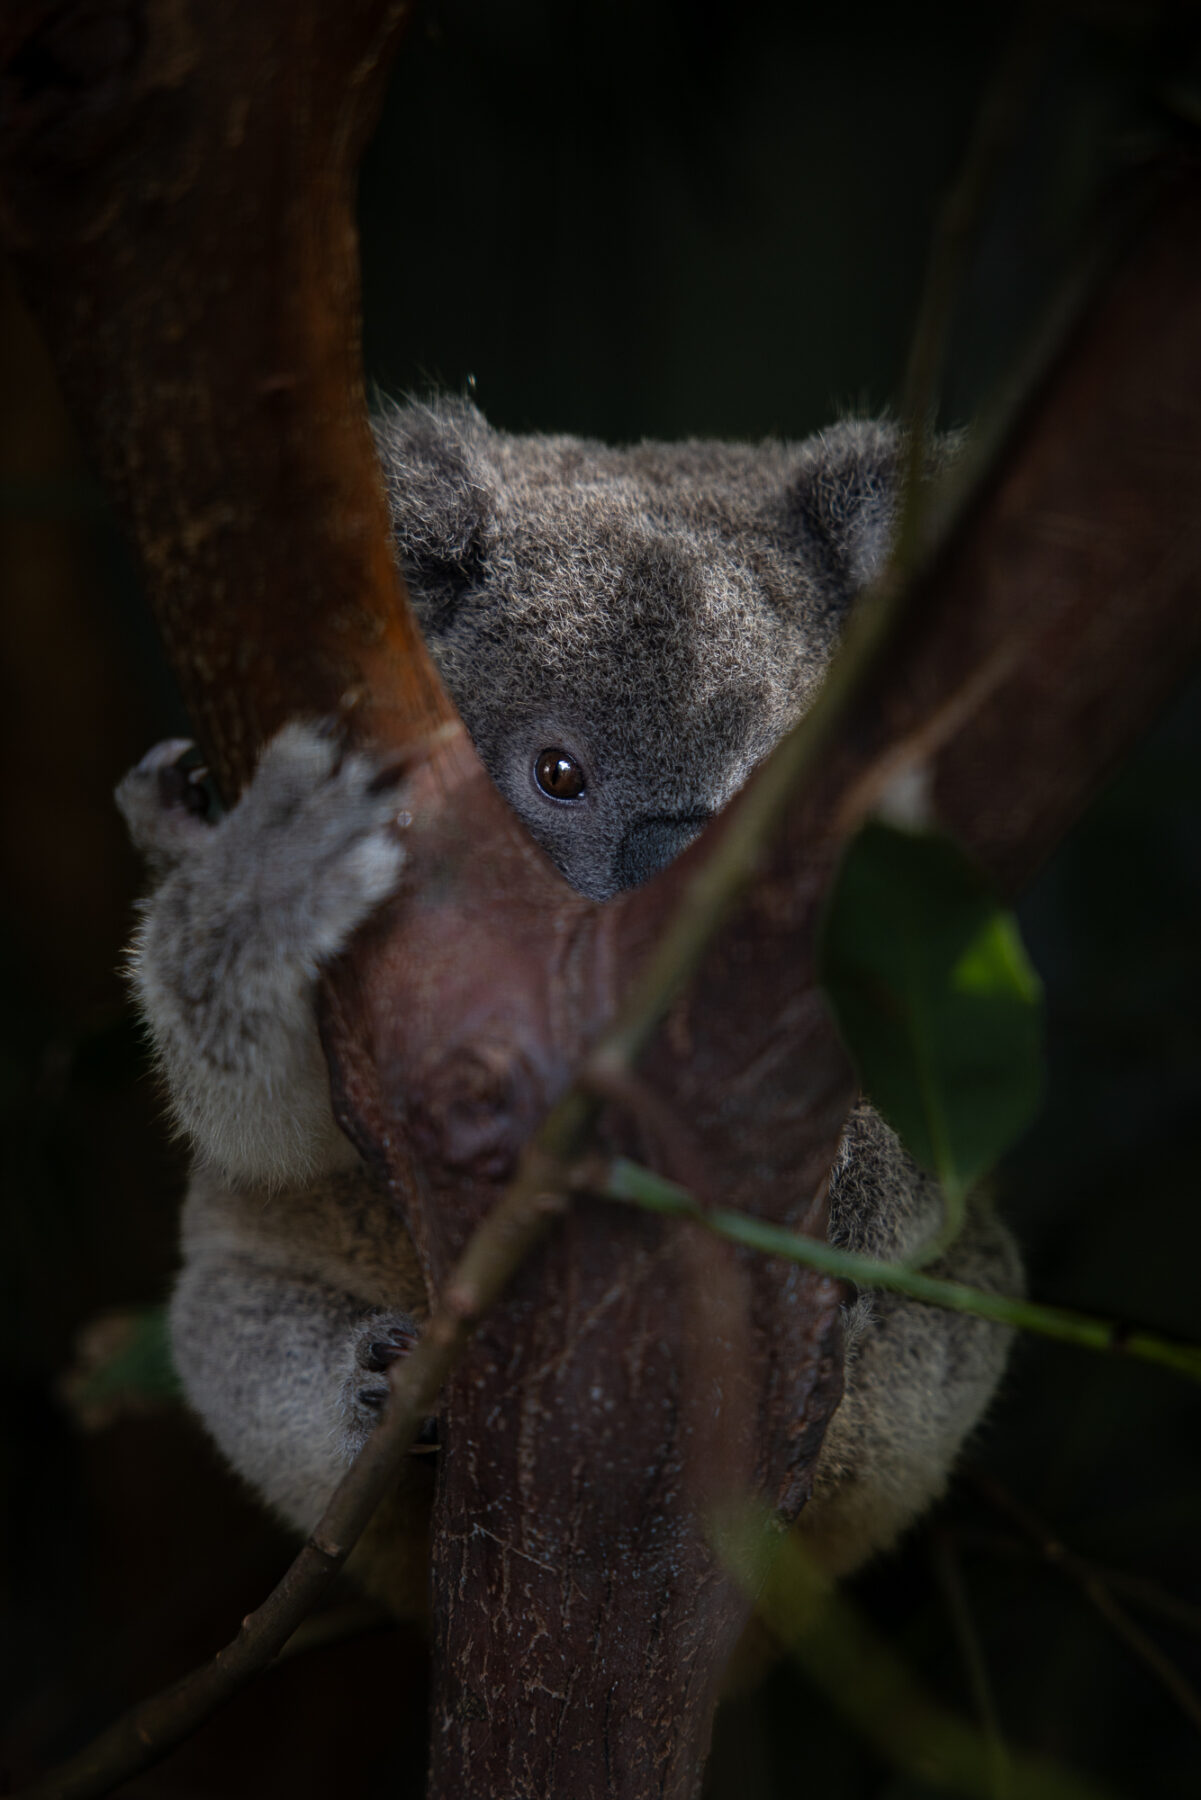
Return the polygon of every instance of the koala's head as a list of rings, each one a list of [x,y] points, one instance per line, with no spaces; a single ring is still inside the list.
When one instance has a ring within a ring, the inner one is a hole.
[[[880,566],[888,549],[898,439],[887,424],[849,422],[798,445],[644,444],[620,451],[581,439],[495,432],[470,403],[392,407],[375,424],[388,481],[399,557],[430,650],[485,764],[503,795],[573,886],[600,900],[646,879],[683,849],[807,706],[822,675],[852,597]]]

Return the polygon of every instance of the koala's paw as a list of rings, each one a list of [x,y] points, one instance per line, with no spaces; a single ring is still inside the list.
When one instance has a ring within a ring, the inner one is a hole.
[[[207,772],[192,741],[171,738],[156,745],[125,776],[115,790],[115,802],[126,821],[134,846],[152,863],[172,865],[209,839],[213,823],[211,799],[206,786]]]
[[[230,888],[252,886],[255,906],[270,923],[275,945],[316,964],[338,953],[366,916],[396,888],[405,856],[397,835],[398,798],[395,791],[403,771],[364,753],[346,751],[332,732],[306,724],[290,724],[269,743],[239,804],[222,824],[215,871],[227,872]]]
[[[354,1365],[345,1386],[344,1401],[348,1424],[348,1451],[354,1456],[377,1423],[389,1395],[387,1372],[396,1361],[410,1353],[418,1342],[419,1328],[407,1314],[379,1315],[357,1338],[354,1350]],[[436,1420],[428,1419],[411,1449],[415,1452],[426,1452],[438,1448]]]

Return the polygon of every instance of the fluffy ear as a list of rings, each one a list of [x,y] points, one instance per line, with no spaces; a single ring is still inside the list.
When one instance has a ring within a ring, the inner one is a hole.
[[[840,587],[855,593],[881,571],[890,547],[903,442],[899,428],[886,421],[848,420],[808,439],[799,446],[790,495],[792,505]]]
[[[477,408],[468,401],[440,400],[428,405],[387,403],[372,420],[386,481],[397,553],[423,629],[435,632],[448,625],[463,594],[479,580],[493,508],[493,476],[487,453],[490,429]]]

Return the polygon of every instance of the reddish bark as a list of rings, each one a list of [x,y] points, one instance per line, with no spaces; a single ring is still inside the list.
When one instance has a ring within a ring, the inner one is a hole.
[[[326,714],[368,703],[377,736],[429,728],[454,717],[407,611],[399,607],[382,484],[377,476],[363,398],[354,178],[411,0],[339,0],[338,5],[240,5],[237,0],[13,0],[0,23],[0,231],[45,331],[80,432],[141,556],[149,596],[198,734],[227,793],[237,793],[264,739],[296,710]],[[378,716],[398,707],[403,724]]]

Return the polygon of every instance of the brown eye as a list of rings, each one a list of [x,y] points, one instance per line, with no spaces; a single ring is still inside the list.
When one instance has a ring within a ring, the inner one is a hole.
[[[577,762],[561,748],[551,746],[538,754],[534,770],[536,782],[543,793],[557,800],[576,800],[585,793],[585,782],[583,770]]]

